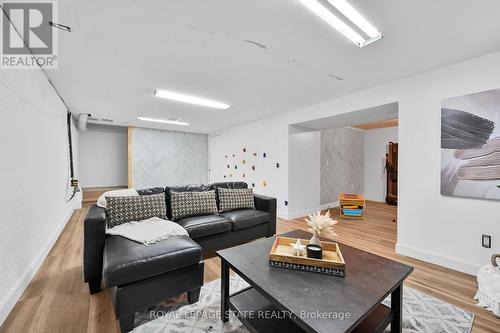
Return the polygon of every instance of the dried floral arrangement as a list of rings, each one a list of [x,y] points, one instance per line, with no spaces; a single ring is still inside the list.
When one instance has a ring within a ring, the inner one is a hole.
[[[321,236],[338,236],[335,232],[333,227],[339,222],[331,218],[330,210],[323,215],[322,216],[321,211],[317,211],[316,213],[308,215],[309,216],[305,219],[308,226],[309,226],[308,230],[318,237]]]

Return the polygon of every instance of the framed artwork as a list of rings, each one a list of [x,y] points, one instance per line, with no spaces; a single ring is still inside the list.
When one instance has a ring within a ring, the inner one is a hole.
[[[477,93],[451,98],[442,101],[441,116],[441,195],[500,200],[500,89],[496,89]]]

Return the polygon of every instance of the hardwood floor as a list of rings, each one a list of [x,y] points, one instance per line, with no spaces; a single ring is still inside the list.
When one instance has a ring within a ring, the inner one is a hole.
[[[34,278],[0,329],[0,333],[25,332],[119,332],[108,291],[104,290],[98,294],[89,296],[87,285],[83,283],[82,258],[83,221],[89,206],[83,208],[75,212]],[[475,277],[438,266],[395,254],[396,232],[397,224],[391,221],[396,215],[396,207],[368,201],[367,214],[365,222],[348,220],[339,222],[336,228],[338,236],[337,241],[395,260],[414,266],[415,270],[407,281],[406,285],[453,304],[476,315],[472,332],[500,332],[500,320],[488,312],[475,306],[473,298],[477,288]],[[205,282],[220,278],[220,261],[214,257],[206,260],[205,271]],[[278,233],[307,228],[302,218],[288,221],[278,220]],[[332,209],[333,215],[338,219],[338,210]]]

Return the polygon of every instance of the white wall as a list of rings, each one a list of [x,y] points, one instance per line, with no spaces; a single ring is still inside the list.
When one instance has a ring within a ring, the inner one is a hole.
[[[87,131],[81,131],[79,135],[79,171],[80,183],[82,188],[97,187],[127,186],[128,180],[128,140],[127,127],[112,126],[93,124],[88,124]]]
[[[385,157],[388,150],[388,146],[389,142],[398,142],[398,127],[390,127],[388,128],[384,128],[368,130],[364,131],[364,194],[366,199],[369,200],[385,202],[386,189]]]
[[[0,324],[2,323],[38,269],[74,210],[82,204],[80,194],[70,202],[65,202],[69,197],[69,172],[66,109],[57,96],[40,70],[0,70],[0,91],[1,111],[0,132],[0,155],[3,159],[0,163],[0,224],[1,228],[0,237]],[[73,126],[75,157],[78,156],[78,132]]]
[[[492,54],[397,81],[260,121],[218,132],[223,150],[235,149],[250,143],[272,152],[280,160],[282,167],[278,172],[268,174],[270,184],[264,192],[278,198],[280,215],[286,216],[289,209],[281,204],[289,196],[288,173],[288,126],[292,124],[399,101],[399,191],[397,252],[469,273],[475,274],[478,267],[488,261],[491,254],[500,251],[500,225],[498,221],[499,202],[446,197],[440,196],[440,108],[442,99],[500,87],[500,52]],[[492,235],[493,249],[485,249],[481,247],[479,236],[483,233]],[[222,174],[219,169],[213,172]]]
[[[300,132],[290,133],[289,140],[289,177],[290,195],[288,199],[289,203],[288,219],[306,215],[316,211],[320,205],[320,160],[321,134],[318,130],[313,132]]]
[[[288,198],[288,124],[283,124],[283,120],[279,117],[232,128],[222,131],[220,138],[216,140],[219,145],[217,149],[210,148],[210,151],[216,151],[220,152],[220,158],[211,157],[211,161],[217,161],[217,165],[210,165],[211,173],[211,181],[244,181],[250,184],[255,182],[254,192],[265,195],[272,195],[278,199],[278,215],[287,217],[288,209],[285,202]],[[228,177],[227,164],[233,165],[240,162],[244,157],[249,160],[248,167],[255,163],[256,168],[255,172],[246,169],[246,177],[242,177],[242,172],[231,172],[232,177]],[[259,153],[258,158],[252,158],[253,152]],[[247,149],[248,154],[243,154],[243,148]],[[262,158],[264,151],[268,157]],[[280,167],[276,168],[276,163],[280,163]],[[231,158],[234,153],[236,158]],[[228,160],[224,156],[228,154]],[[263,185],[264,180],[267,186]]]

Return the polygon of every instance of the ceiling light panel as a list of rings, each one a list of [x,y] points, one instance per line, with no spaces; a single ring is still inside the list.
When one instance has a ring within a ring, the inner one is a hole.
[[[154,94],[157,97],[180,102],[202,106],[218,109],[227,109],[231,106],[225,103],[209,99],[176,92],[164,90],[156,90]]]
[[[336,15],[328,8],[317,0],[299,0],[302,4],[334,28],[343,34],[355,44],[361,47],[365,46],[383,37],[380,32],[371,24],[355,9],[345,0],[327,0],[335,9],[348,19],[349,23],[354,25],[366,34],[368,38],[364,37]]]
[[[137,118],[137,119],[143,121],[154,122],[167,124],[185,126],[190,126],[190,124],[186,122],[178,120],[172,120],[156,118],[144,117],[142,116]]]

